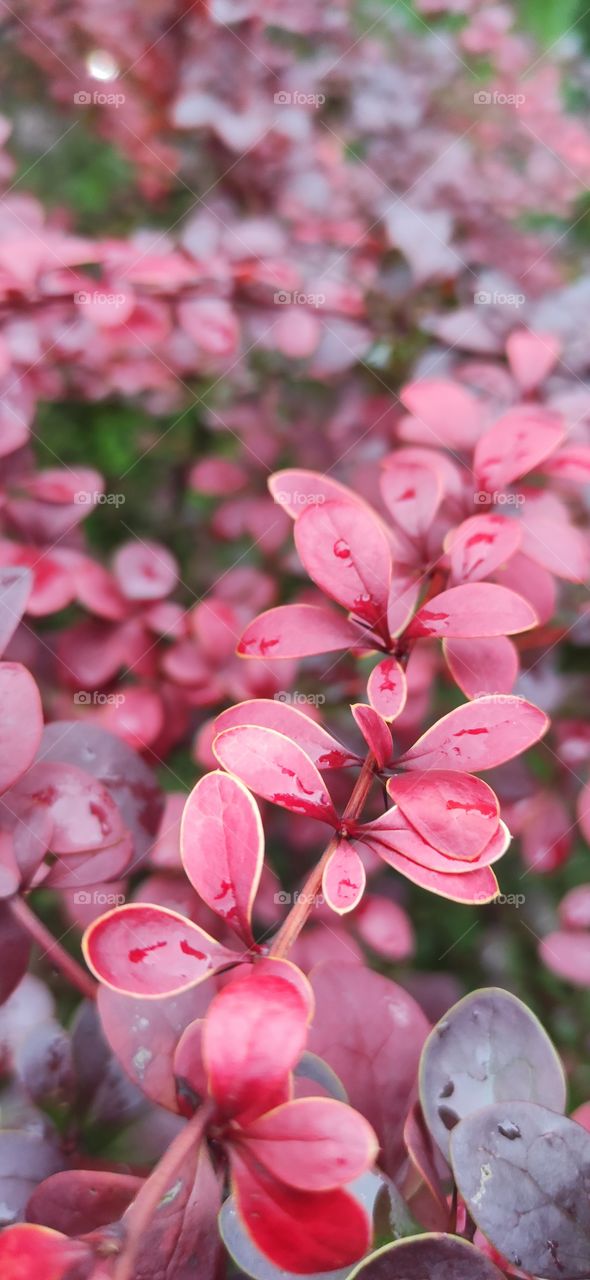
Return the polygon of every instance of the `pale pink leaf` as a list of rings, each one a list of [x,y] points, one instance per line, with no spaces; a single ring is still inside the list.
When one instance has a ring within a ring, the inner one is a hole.
[[[323,504],[332,501],[344,500],[366,506],[362,499],[351,489],[330,477],[320,473],[302,469],[291,468],[276,472],[269,478],[268,487],[275,502],[296,520],[310,506]]]
[[[547,730],[549,722],[544,712],[529,702],[514,695],[495,696],[491,695],[464,704],[450,712],[424,733],[399,761],[412,769],[448,768],[467,772],[477,772],[494,767],[517,756],[537,742]]]
[[[324,870],[322,882],[322,892],[329,907],[336,913],[341,915],[353,910],[362,899],[366,882],[366,874],[361,858],[348,840],[341,840],[332,854]]]
[[[544,463],[542,468],[543,472],[557,479],[561,479],[570,483],[577,483],[586,485],[590,483],[590,445],[579,444],[562,447]]]
[[[251,913],[261,873],[264,855],[264,835],[258,807],[247,789],[238,779],[218,771],[213,771],[199,780],[187,800],[181,824],[181,856],[186,874],[203,901],[237,931],[247,945],[252,945]]]
[[[30,765],[40,744],[43,727],[43,715],[40,694],[36,683],[29,671],[19,663],[1,662],[0,667],[0,792],[11,786]]]
[[[371,628],[384,630],[391,573],[391,556],[386,536],[379,521],[366,509],[356,504],[342,501],[332,501],[307,508],[296,522],[294,534],[297,551],[308,574],[318,586]]]
[[[393,721],[403,711],[407,697],[407,683],[405,673],[401,665],[395,657],[389,657],[384,659],[374,667],[368,679],[367,686],[367,692],[370,704],[380,715],[385,721]]]
[[[402,388],[400,400],[422,427],[420,439],[423,443],[461,448],[472,446],[481,434],[484,418],[483,411],[478,400],[465,388],[454,382],[436,379],[423,379]]]
[[[221,713],[215,720],[215,730],[217,734],[235,725],[256,725],[273,729],[296,741],[320,770],[338,768],[359,762],[359,756],[345,747],[299,707],[295,707],[288,701],[289,695],[278,695],[273,699],[252,699],[238,704]]]
[[[530,629],[537,625],[537,617],[529,603],[510,589],[491,583],[476,582],[450,588],[430,600],[418,610],[408,630],[409,636],[418,638],[430,636],[460,638],[485,637],[519,633]]]
[[[389,899],[374,894],[365,896],[354,918],[354,926],[363,943],[369,947],[379,955],[392,962],[397,963],[411,958],[414,952],[415,942],[412,925],[408,915],[398,903]]]
[[[474,469],[479,490],[490,494],[509,485],[515,480],[538,467],[562,442],[565,437],[565,427],[561,416],[541,406],[527,405],[513,408],[500,418],[493,425],[477,443],[474,456]]]
[[[506,345],[507,356],[513,374],[522,391],[529,392],[539,385],[553,369],[561,352],[561,344],[558,338],[548,333],[535,333],[527,329],[521,329],[512,331],[507,340]]]
[[[313,762],[300,747],[282,734],[268,728],[250,725],[239,725],[226,730],[215,739],[214,750],[217,759],[223,767],[241,779],[250,789],[263,798],[297,813],[338,826],[338,818],[321,776]]]
[[[272,608],[261,614],[247,626],[238,644],[237,651],[242,657],[279,659],[304,657],[341,650],[351,650],[358,649],[363,639],[361,630],[330,609],[314,605],[294,604]]]
[[[590,933],[579,931],[556,931],[545,937],[540,945],[540,956],[547,967],[559,977],[573,985],[585,988],[590,987]]]
[[[178,568],[174,558],[166,548],[158,543],[141,540],[134,540],[126,543],[118,549],[114,559],[114,573],[121,592],[127,599],[135,601],[148,601],[157,600],[167,595],[176,585],[178,577]]]
[[[511,692],[519,672],[518,652],[513,642],[506,636],[447,640],[443,641],[443,650],[451,675],[459,687],[468,698],[479,698],[487,694],[502,694]]]
[[[456,583],[474,582],[486,578],[516,552],[521,544],[522,532],[519,521],[491,512],[470,517],[452,531],[445,544],[449,554],[453,578]]]
[[[406,535],[412,539],[421,539],[433,522],[443,495],[443,486],[439,473],[433,468],[420,463],[394,460],[391,465],[382,471],[380,478],[380,487],[384,501],[396,524],[398,524]]]
[[[522,551],[530,558],[558,577],[575,582],[586,582],[590,571],[590,539],[586,530],[577,527],[565,520],[555,520],[550,514],[542,515],[525,509],[523,520],[523,536]]]

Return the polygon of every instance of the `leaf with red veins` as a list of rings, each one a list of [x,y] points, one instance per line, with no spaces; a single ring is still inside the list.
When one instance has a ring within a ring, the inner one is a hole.
[[[366,874],[361,858],[348,840],[341,840],[331,856],[324,870],[322,882],[322,891],[328,906],[338,914],[342,915],[354,909],[362,899],[366,883]]]
[[[385,721],[393,721],[399,716],[405,707],[407,696],[407,683],[405,673],[397,659],[393,657],[387,657],[375,666],[368,679],[367,686],[367,694],[371,705]]]
[[[294,742],[274,730],[254,725],[237,725],[221,733],[214,741],[213,750],[220,764],[238,777],[259,796],[293,812],[325,822],[336,827],[340,822],[320,774],[307,754]]]
[[[387,537],[377,516],[358,504],[345,501],[332,501],[307,508],[296,522],[294,532],[295,544],[301,560],[311,579],[323,590],[356,617],[382,634],[386,634],[387,601],[391,576],[391,555]]]
[[[526,328],[512,331],[506,342],[506,352],[512,373],[522,391],[526,393],[535,389],[553,369],[561,352],[561,342],[555,335],[548,333],[534,333]]]
[[[237,646],[239,656],[250,658],[287,659],[304,657],[343,650],[357,651],[368,645],[361,629],[329,608],[315,605],[295,604],[274,607],[262,613],[247,626]]]
[[[218,734],[236,725],[250,724],[273,729],[296,741],[320,770],[342,767],[359,763],[360,757],[344,746],[306,712],[278,698],[272,699],[252,699],[232,706],[218,716],[215,721],[215,729]]]
[[[477,487],[490,494],[509,485],[515,480],[533,470],[558,448],[565,438],[565,424],[562,416],[539,405],[525,405],[513,408],[496,421],[492,426],[478,441],[475,449],[473,469],[477,478]]]
[[[510,844],[511,836],[505,824],[501,820],[493,836],[481,852],[471,859],[456,857],[443,853],[427,841],[412,825],[398,807],[394,806],[372,822],[359,825],[354,834],[353,843],[369,849],[386,861],[390,862],[390,855],[400,855],[422,867],[441,875],[459,875],[481,869],[494,864],[504,855]]]
[[[321,473],[304,469],[288,468],[274,473],[268,480],[268,487],[275,502],[280,506],[294,519],[298,519],[309,506],[324,504],[331,501],[349,501],[366,508],[367,504],[351,489],[337,481]]]
[[[285,1084],[304,1049],[307,1036],[308,1007],[303,997],[293,984],[273,974],[253,974],[224,988],[213,1000],[208,1013],[203,1034],[203,1055],[209,1078],[209,1088],[224,1117],[238,1119],[244,1124],[284,1101]]]
[[[548,717],[538,707],[515,695],[503,695],[501,699],[490,695],[462,705],[450,712],[424,733],[398,762],[411,769],[423,770],[440,768],[452,769],[464,772],[477,772],[496,767],[522,753],[539,740],[547,730],[549,723]]]
[[[388,724],[380,714],[371,706],[360,703],[351,705],[352,715],[379,767],[384,769],[391,760],[393,748],[391,730]]]
[[[33,1224],[19,1223],[5,1229],[0,1236],[0,1273],[5,1280],[61,1280],[74,1273],[73,1269],[85,1263],[90,1268],[93,1255],[88,1245],[80,1241],[73,1240],[51,1229]]]
[[[474,582],[486,578],[496,569],[507,561],[519,549],[522,539],[522,530],[519,521],[493,512],[470,517],[450,532],[445,540],[445,548],[449,553],[453,578],[456,583]]]
[[[29,671],[21,663],[1,662],[0,670],[0,793],[10,787],[31,764],[39,746],[43,729],[43,715],[40,694],[36,683]]]
[[[478,856],[489,843],[498,828],[500,818],[498,798],[488,784],[470,774],[447,770],[431,770],[425,773],[414,772],[390,778],[387,784],[387,791],[405,816],[427,842],[447,856],[470,860]]]
[[[86,931],[82,944],[86,962],[99,981],[119,992],[151,998],[178,993],[202,981],[221,968],[239,958],[235,953],[222,946],[190,920],[169,909],[145,903],[127,903],[99,917]]]
[[[507,636],[466,639],[443,640],[443,652],[450,672],[456,684],[468,698],[478,698],[487,694],[506,694],[511,692],[519,672],[519,661],[518,652],[515,645]]]
[[[251,1122],[240,1136],[240,1145],[247,1144],[248,1149],[272,1176],[289,1187],[310,1192],[327,1191],[351,1182],[372,1166],[377,1157],[379,1145],[373,1129],[361,1114],[343,1102],[326,1098],[310,1097],[289,1102]]]
[[[537,615],[527,601],[508,588],[484,582],[461,585],[450,588],[433,598],[421,607],[409,627],[408,634],[409,638],[431,637],[453,637],[464,638],[493,636],[519,633],[534,628],[538,623]]]
[[[249,791],[238,779],[216,770],[202,777],[189,796],[182,817],[180,838],[181,858],[189,880],[205,903],[234,929],[249,947],[254,942],[251,926],[252,909],[259,883],[264,857],[264,833],[258,808]]]
[[[320,1192],[296,1190],[278,1181],[252,1158],[233,1149],[231,1156],[233,1188],[237,1209],[249,1234],[256,1245],[274,1265],[288,1272],[303,1273],[334,1270],[350,1265],[365,1254],[371,1243],[371,1224],[365,1211],[351,1195],[342,1189]]]
[[[443,495],[442,479],[436,469],[419,462],[398,460],[383,470],[380,477],[380,487],[384,501],[396,524],[400,526],[406,536],[415,540],[421,539],[430,527],[435,517]]]

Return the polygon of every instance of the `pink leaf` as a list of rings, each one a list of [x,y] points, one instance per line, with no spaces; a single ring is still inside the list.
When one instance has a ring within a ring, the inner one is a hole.
[[[367,506],[352,489],[321,473],[302,469],[293,468],[277,471],[269,478],[268,486],[273,499],[295,520],[310,506],[323,504],[327,502],[344,500],[354,502],[362,506]]]
[[[539,620],[528,602],[508,588],[488,583],[472,583],[462,586],[452,587],[432,599],[419,610],[408,630],[408,636],[419,637],[431,636],[464,638],[493,636],[517,633],[534,628]]]
[[[116,1057],[134,1084],[152,1101],[173,1112],[180,1111],[173,1068],[176,1048],[186,1028],[204,1015],[214,993],[214,983],[207,982],[198,987],[190,987],[179,993],[153,1000],[140,996],[132,997],[101,984],[98,994],[98,1005],[101,1029]]]
[[[504,823],[500,823],[487,845],[471,860],[443,853],[425,839],[403,814],[398,807],[393,807],[373,821],[359,826],[355,834],[354,843],[369,849],[388,863],[399,854],[426,870],[433,871],[440,875],[462,875],[494,864],[505,854],[510,843],[510,834]]]
[[[17,567],[13,568],[7,567],[0,570],[0,654],[5,650],[23,615],[32,586],[32,576],[29,570]]]
[[[126,832],[119,810],[109,791],[96,779],[79,768],[68,764],[41,761],[30,768],[13,791],[19,802],[26,802],[32,807],[43,807],[48,810],[52,824],[49,847],[53,853],[64,855],[114,845],[122,839]]]
[[[583,835],[587,843],[590,845],[590,783],[586,783],[579,795],[577,805],[578,821]]]
[[[590,934],[579,931],[556,931],[543,939],[540,948],[540,956],[547,967],[556,975],[575,986],[590,987]]]
[[[533,470],[559,446],[565,437],[565,429],[562,417],[540,406],[520,406],[510,410],[493,424],[477,443],[474,456],[474,469],[480,489],[487,493],[501,490],[518,478]]]
[[[224,768],[235,774],[256,794],[294,812],[337,826],[338,818],[331,799],[324,786],[322,778],[309,756],[294,742],[274,730],[250,725],[242,725],[227,729],[214,740],[214,751],[217,759]]]
[[[239,1214],[256,1246],[275,1266],[288,1272],[304,1273],[330,1271],[350,1265],[367,1251],[371,1238],[371,1226],[366,1213],[357,1200],[341,1189],[319,1193],[293,1189],[276,1180],[255,1161],[249,1161],[234,1150],[232,1156],[233,1189]]]
[[[384,629],[391,572],[391,556],[386,536],[377,518],[359,504],[341,501],[331,501],[320,506],[309,506],[296,522],[294,534],[296,547],[303,564],[312,580],[324,591],[370,627]]]
[[[413,769],[448,768],[470,772],[478,772],[501,764],[526,750],[541,738],[548,728],[549,722],[544,712],[524,699],[511,695],[503,695],[499,698],[492,695],[464,704],[450,712],[424,733],[412,747],[400,758],[400,762]]]
[[[515,591],[530,603],[537,616],[539,625],[549,621],[555,611],[557,591],[554,579],[549,571],[521,552],[516,552],[507,564],[497,571],[495,575],[497,581]]]
[[[252,699],[238,704],[221,713],[215,720],[215,729],[218,734],[231,727],[248,724],[273,729],[296,741],[320,770],[341,767],[359,762],[359,756],[346,748],[305,712],[278,696],[274,699]]]
[[[406,912],[395,901],[376,895],[365,895],[354,919],[354,925],[357,933],[365,944],[382,957],[394,963],[406,960],[412,957],[415,947],[415,940],[411,922]]]
[[[415,884],[449,900],[476,905],[482,905],[491,901],[498,896],[499,888],[496,878],[490,868],[486,867],[455,874],[443,874],[414,862],[400,854],[392,852],[387,859],[390,866]]]
[[[420,592],[420,578],[412,575],[395,572],[391,582],[388,603],[387,616],[388,630],[391,637],[396,637],[407,627],[414,613]]]
[[[367,683],[367,692],[370,704],[386,721],[393,721],[404,709],[407,697],[407,683],[404,671],[397,659],[390,657],[383,660],[372,670]]]
[[[18,1223],[7,1228],[0,1238],[0,1266],[4,1280],[33,1280],[42,1276],[44,1280],[61,1280],[74,1274],[87,1276],[92,1265],[93,1255],[88,1245],[46,1227],[25,1223]]]
[[[307,1005],[299,991],[284,978],[273,975],[258,975],[254,973],[226,987],[214,998],[208,1013],[203,1034],[203,1054],[209,1077],[210,1091],[226,1118],[239,1118],[242,1125],[283,1101],[285,1083],[303,1051],[307,1035]]]
[[[493,837],[499,825],[499,805],[496,795],[487,784],[469,774],[442,770],[432,770],[427,773],[414,773],[389,778],[387,790],[406,817],[427,842],[446,855],[456,858],[469,860],[478,856]]]
[[[325,868],[322,881],[322,891],[329,907],[338,914],[342,915],[354,909],[362,898],[366,882],[365,869],[359,856],[348,840],[341,840],[332,854]]]
[[[512,372],[522,391],[529,392],[539,385],[552,370],[561,352],[561,344],[558,338],[548,333],[534,333],[527,329],[514,330],[509,336],[506,343],[506,351]]]
[[[590,884],[586,883],[577,886],[569,891],[562,900],[559,907],[559,916],[562,926],[567,929],[581,929],[590,930]]]
[[[165,547],[154,542],[136,540],[125,544],[117,551],[114,561],[114,573],[121,592],[129,600],[151,601],[160,599],[175,588],[178,577],[178,571],[175,559]]]
[[[400,461],[394,462],[381,472],[380,485],[383,498],[395,522],[410,539],[420,539],[430,527],[436,515],[443,493],[443,486],[439,473],[433,468],[417,462]]]
[[[590,445],[581,444],[565,446],[545,462],[542,469],[544,473],[571,483],[578,483],[586,485],[590,482]]]
[[[191,921],[175,912],[162,907],[141,903],[127,903],[99,917],[87,930],[82,945],[86,961],[99,981],[122,993],[147,997],[158,997],[178,993],[202,981],[218,969],[237,959],[236,954],[223,947]]]
[[[456,582],[475,582],[487,577],[497,568],[508,560],[520,546],[522,533],[519,523],[515,520],[492,512],[471,517],[455,528],[448,537],[446,545],[449,551],[453,577]]]
[[[379,767],[384,769],[391,760],[393,745],[390,727],[380,714],[373,707],[362,704],[352,704],[351,709],[354,719]]]
[[[1,662],[0,667],[0,791],[4,791],[13,784],[32,762],[40,743],[43,727],[43,716],[40,695],[36,683],[29,671],[19,663]]]
[[[248,946],[253,942],[251,927],[251,913],[260,878],[264,855],[264,833],[257,805],[244,785],[237,779],[216,770],[200,779],[187,800],[181,826],[181,856],[186,874],[203,901],[237,931]]]
[[[566,519],[560,520],[553,518],[551,514],[543,515],[527,509],[523,522],[523,552],[534,561],[557,576],[573,582],[586,582],[590,567],[590,545],[587,532],[569,523]]]
[[[275,607],[263,613],[247,626],[237,646],[237,652],[243,657],[270,658],[297,658],[336,651],[358,649],[363,639],[361,630],[330,609],[312,605],[296,604]]]
[[[378,1153],[378,1144],[372,1128],[360,1114],[344,1103],[333,1099],[309,1097],[289,1102],[260,1117],[249,1124],[243,1136],[249,1149],[271,1175],[288,1186],[305,1191],[327,1191],[352,1181],[366,1171],[374,1162]]]
[[[468,698],[479,698],[487,694],[502,694],[511,692],[519,672],[518,652],[514,644],[507,636],[467,639],[443,640],[443,650],[451,675],[459,687]]]
[[[405,386],[400,393],[401,402],[419,422],[422,429],[419,439],[425,443],[460,448],[472,446],[482,431],[483,415],[482,407],[475,396],[455,382],[435,379],[423,379]]]

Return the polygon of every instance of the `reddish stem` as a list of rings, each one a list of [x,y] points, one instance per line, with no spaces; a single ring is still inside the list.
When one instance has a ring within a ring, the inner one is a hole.
[[[272,957],[284,957],[299,935],[309,915],[316,896],[320,890],[323,874],[328,861],[339,841],[339,837],[336,833],[329,842],[319,861],[310,874],[298,899],[272,942],[269,953]],[[369,751],[343,814],[343,823],[360,817],[374,777],[374,759]]]
[[[97,985],[90,976],[72,956],[64,949],[30,907],[24,898],[17,896],[10,901],[10,907],[13,917],[25,930],[40,949],[43,955],[47,955],[52,963],[85,998],[96,1000]]]
[[[133,1280],[136,1258],[142,1237],[159,1205],[175,1179],[180,1166],[203,1140],[207,1126],[213,1113],[214,1105],[211,1100],[201,1106],[175,1138],[151,1174],[143,1184],[137,1196],[123,1218],[125,1232],[124,1245],[114,1268],[114,1280]]]

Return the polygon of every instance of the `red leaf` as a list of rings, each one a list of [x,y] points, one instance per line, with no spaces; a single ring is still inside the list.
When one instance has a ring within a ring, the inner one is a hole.
[[[279,695],[273,699],[252,699],[238,704],[221,713],[215,720],[215,729],[218,734],[231,727],[248,724],[273,729],[296,741],[320,770],[340,767],[359,762],[360,757],[345,747],[305,712],[286,701]]]
[[[244,785],[237,779],[219,771],[214,771],[201,778],[187,800],[181,824],[181,857],[187,876],[204,902],[234,928],[248,946],[252,944],[251,913],[261,874],[264,856],[264,833],[257,805]]]
[[[544,712],[524,699],[511,695],[491,696],[464,704],[450,712],[424,733],[399,761],[413,769],[449,768],[461,771],[477,772],[495,767],[525,751],[542,737],[550,723]]]
[[[522,530],[519,521],[492,512],[471,517],[451,531],[444,544],[449,553],[453,577],[456,582],[473,582],[486,578],[497,568],[508,560],[519,549],[522,538]]]
[[[351,710],[356,723],[377,763],[380,769],[386,767],[391,760],[393,748],[391,732],[388,724],[378,712],[371,706],[360,703],[351,705]]]
[[[214,983],[206,983],[201,986],[188,988],[178,994],[154,1000],[122,994],[102,984],[97,995],[101,1026],[110,1046],[131,1080],[151,1101],[174,1112],[179,1110],[173,1068],[175,1051],[184,1031],[197,1018],[203,1017],[214,994]]]
[[[391,555],[385,533],[376,516],[358,504],[342,501],[331,501],[324,504],[307,508],[296,522],[294,533],[296,547],[303,564],[312,580],[330,596],[370,627],[384,629],[391,572]]]
[[[499,805],[495,793],[485,782],[469,774],[442,770],[433,770],[426,773],[414,773],[389,778],[386,788],[408,820],[428,842],[441,852],[451,857],[470,860],[478,856],[489,843],[498,828],[499,820]]]
[[[270,1174],[286,1185],[304,1191],[327,1191],[352,1181],[373,1165],[378,1153],[378,1143],[373,1130],[364,1117],[343,1102],[331,1099],[310,1097],[289,1102],[263,1115],[248,1125],[240,1141],[246,1143],[249,1150]]]
[[[353,910],[362,898],[366,882],[365,869],[359,856],[348,840],[341,840],[331,856],[324,870],[322,884],[322,891],[328,905],[332,910],[341,915]]]
[[[539,385],[552,370],[561,352],[561,344],[558,338],[549,333],[534,333],[527,329],[512,331],[506,342],[506,352],[512,372],[522,391],[529,392]]]
[[[435,469],[422,463],[394,460],[391,465],[383,470],[380,477],[380,486],[383,498],[395,522],[410,539],[421,539],[434,520],[443,494],[442,480]]]
[[[203,1034],[203,1055],[209,1075],[210,1091],[226,1118],[239,1118],[243,1124],[283,1101],[285,1082],[302,1053],[307,1035],[307,1006],[299,991],[282,977],[252,974],[228,986],[214,998],[208,1013]]]
[[[375,666],[370,675],[367,684],[367,692],[370,704],[385,720],[392,721],[402,712],[405,706],[407,697],[407,683],[405,673],[397,659],[389,656]]]
[[[533,470],[560,445],[565,437],[563,417],[540,406],[519,406],[510,410],[493,424],[477,443],[474,456],[474,469],[479,487],[488,494],[502,489],[518,478]]]
[[[526,600],[508,588],[488,583],[473,583],[450,588],[432,599],[418,611],[408,630],[408,636],[419,637],[431,636],[469,638],[511,634],[529,630],[538,624],[537,616]]]
[[[363,641],[362,631],[330,609],[312,605],[296,604],[280,606],[265,611],[247,626],[237,646],[237,653],[244,657],[257,658],[295,658],[342,650],[354,650],[359,648]]]
[[[237,959],[236,954],[223,947],[191,921],[175,912],[162,907],[141,903],[127,903],[98,918],[85,933],[82,944],[87,963],[99,981],[119,992],[146,997],[158,997],[180,992],[202,981],[220,968]]]
[[[490,840],[477,856],[469,860],[443,853],[423,837],[403,814],[396,805],[370,823],[359,826],[354,838],[354,843],[368,848],[392,865],[391,857],[399,854],[423,868],[441,875],[460,875],[492,865],[503,856],[510,844],[510,833],[502,821]]]
[[[42,807],[47,809],[52,825],[49,847],[54,854],[63,855],[110,846],[120,842],[127,833],[119,810],[109,791],[101,782],[77,767],[66,763],[41,761],[31,767],[14,789],[13,796],[31,808]]]
[[[226,730],[216,738],[213,747],[216,756],[222,766],[237,776],[258,795],[292,811],[337,826],[338,817],[319,773],[312,761],[300,747],[282,734],[270,729],[244,724]]]
[[[30,765],[39,747],[43,728],[43,716],[40,695],[35,681],[29,671],[19,663],[3,662],[0,667],[0,791],[4,791],[13,784]]]
[[[366,1212],[351,1195],[341,1189],[316,1193],[292,1189],[277,1181],[252,1160],[247,1160],[232,1151],[233,1187],[237,1208],[254,1243],[278,1267],[290,1272],[304,1272],[329,1271],[350,1265],[367,1251],[371,1240],[371,1228]]]
[[[451,675],[459,687],[468,698],[479,698],[488,694],[499,694],[510,693],[518,676],[519,666],[518,652],[514,644],[507,636],[466,639],[443,640],[443,650]]]
[[[88,1246],[79,1241],[70,1240],[67,1236],[41,1226],[20,1223],[5,1229],[0,1237],[0,1271],[4,1280],[62,1280],[75,1265],[87,1261],[89,1266],[93,1255]]]

